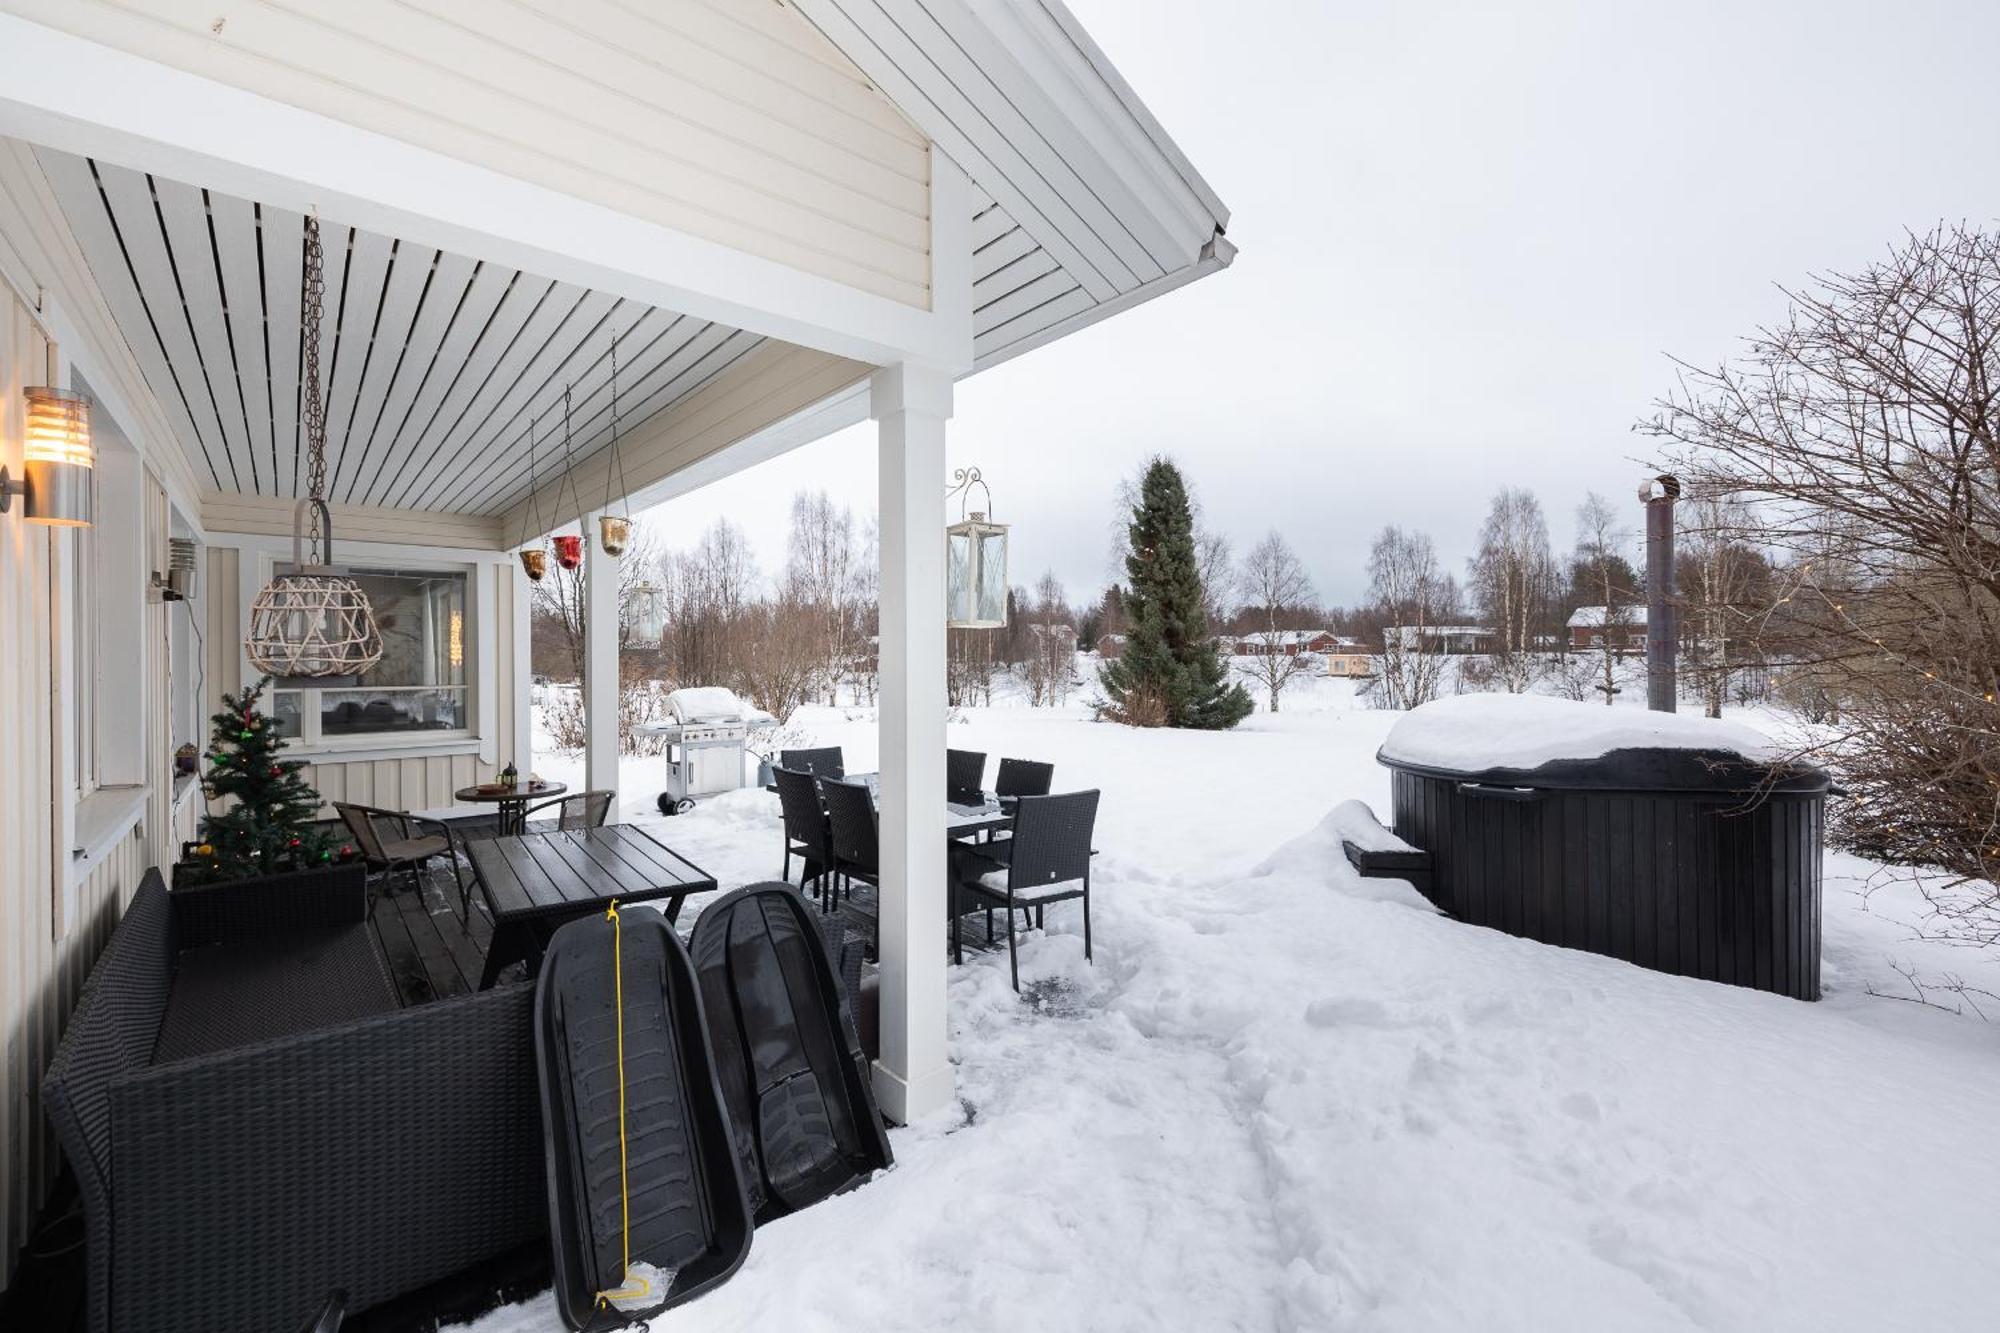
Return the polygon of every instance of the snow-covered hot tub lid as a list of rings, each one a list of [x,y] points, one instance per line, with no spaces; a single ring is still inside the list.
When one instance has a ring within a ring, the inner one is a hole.
[[[1824,791],[1829,784],[1825,771],[1788,760],[1785,748],[1760,731],[1739,723],[1693,715],[1657,713],[1631,706],[1607,706],[1533,695],[1475,694],[1442,699],[1412,710],[1396,723],[1378,751],[1378,761],[1390,767],[1432,775],[1512,785],[1633,790],[1739,790]]]

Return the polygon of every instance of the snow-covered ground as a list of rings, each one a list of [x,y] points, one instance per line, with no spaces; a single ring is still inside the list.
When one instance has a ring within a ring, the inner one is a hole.
[[[950,727],[952,745],[1055,762],[1058,789],[1103,788],[1093,900],[1097,964],[1084,964],[1074,903],[1023,949],[1024,999],[1009,990],[1004,951],[951,971],[951,1036],[961,1101],[948,1115],[891,1134],[898,1165],[863,1188],[760,1230],[745,1268],[717,1292],[658,1321],[660,1329],[1865,1330],[1993,1327],[2000,1289],[1988,1255],[2000,1164],[1990,1113],[2000,1102],[2000,1027],[1869,993],[1910,993],[1898,968],[2000,990],[2000,959],[1910,939],[1922,902],[1903,879],[1864,899],[1871,865],[1834,856],[1826,879],[1824,1001],[1810,1004],[1669,976],[1448,921],[1399,883],[1356,879],[1324,819],[1350,796],[1386,813],[1387,779],[1372,756],[1397,715],[1355,707],[1344,682],[1319,681],[1231,733],[1140,732],[1089,721],[1087,710],[968,709]],[[650,813],[659,760],[628,760],[625,807],[728,886],[776,875],[780,840],[775,797],[739,791],[669,821]],[[876,741],[867,711],[808,709],[792,725],[872,768]],[[547,1296],[478,1320],[477,1333],[559,1329]],[[574,781],[573,761],[541,756],[540,771]]]

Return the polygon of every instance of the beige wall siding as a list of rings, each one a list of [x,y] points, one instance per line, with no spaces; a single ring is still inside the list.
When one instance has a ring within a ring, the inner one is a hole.
[[[531,757],[523,740],[515,735],[515,691],[528,689],[524,662],[517,673],[514,657],[515,580],[521,576],[513,564],[487,561],[473,567],[479,590],[475,614],[493,617],[493,630],[487,648],[493,654],[492,699],[477,702],[475,716],[487,718],[491,736],[479,735],[479,752],[351,759],[312,755],[303,776],[323,796],[322,815],[332,817],[331,802],[349,802],[414,811],[443,809],[454,805],[453,794],[459,788],[492,779],[511,758],[526,766]],[[241,647],[244,625],[240,575],[244,561],[258,561],[257,553],[226,545],[232,534],[211,531],[206,574],[207,685],[204,716],[220,709],[221,693],[239,691],[244,681]],[[440,563],[463,564],[465,552],[441,547],[434,554]],[[396,562],[407,567],[422,565],[422,556],[409,555]],[[348,553],[366,555],[362,546]]]
[[[475,515],[339,504],[330,505],[337,541],[411,544],[490,551],[504,547],[507,538],[498,519]],[[292,534],[297,502],[291,499],[211,491],[203,495],[201,514],[204,529],[226,533],[288,537]]]
[[[197,4],[184,0],[0,0],[0,6],[54,28],[915,306],[929,304],[929,167],[926,141],[880,92],[788,5],[738,0],[659,0],[639,7],[606,0],[529,0],[501,7],[472,0],[344,0],[340,3]]]
[[[18,512],[0,521],[0,730],[0,950],[0,1287],[6,1278],[57,1168],[58,1152],[39,1103],[41,1079],[88,972],[153,854],[143,825],[134,828],[66,896],[66,910],[59,906],[55,846],[49,631],[52,589],[51,529],[22,522]],[[22,387],[43,381],[47,344],[21,305],[0,287],[0,461],[18,470],[24,429]]]

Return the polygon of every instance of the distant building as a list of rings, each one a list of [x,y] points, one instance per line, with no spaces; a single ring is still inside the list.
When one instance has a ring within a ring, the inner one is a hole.
[[[1334,650],[1322,654],[1328,676],[1353,679],[1374,677],[1378,669],[1374,656],[1364,651],[1358,640],[1343,637],[1339,639]]]
[[[1608,608],[1602,605],[1578,607],[1568,619],[1569,645],[1572,650],[1598,651],[1608,646],[1617,654],[1641,654],[1645,653],[1648,620],[1646,607],[1640,606]]]
[[[1385,646],[1394,645],[1404,652],[1432,652],[1453,655],[1482,654],[1494,651],[1498,636],[1492,628],[1464,625],[1420,626],[1390,626],[1383,629]]]
[[[1343,641],[1331,632],[1323,629],[1263,631],[1239,636],[1225,636],[1222,641],[1225,652],[1239,656],[1298,656],[1304,654],[1322,654],[1336,651]]]
[[[1034,623],[1027,626],[1028,631],[1038,639],[1046,639],[1052,636],[1058,641],[1058,651],[1077,651],[1077,635],[1075,627],[1066,623],[1057,622],[1052,624],[1042,623]]]
[[[1097,639],[1096,650],[1100,656],[1107,659],[1122,656],[1127,637],[1122,634],[1106,634]]]

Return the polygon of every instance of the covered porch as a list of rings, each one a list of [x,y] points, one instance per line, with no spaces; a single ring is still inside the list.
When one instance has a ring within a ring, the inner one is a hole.
[[[529,585],[517,552],[564,531],[585,538],[584,784],[618,787],[618,556],[596,539],[601,516],[634,512],[863,421],[875,422],[879,476],[880,1053],[873,1080],[883,1114],[906,1123],[947,1107],[944,807],[946,454],[956,381],[1228,264],[1224,210],[1067,12],[825,0],[744,9],[682,0],[643,17],[607,8],[579,21],[527,9],[473,31],[439,4],[369,17],[159,5],[74,7],[25,0],[0,5],[0,353],[5,462],[20,467],[22,389],[43,384],[85,396],[92,411],[94,513],[78,528],[8,517],[0,615],[10,730],[4,914],[31,947],[0,993],[13,1043],[1,1124],[15,1152],[0,1230],[9,1266],[58,1163],[36,1105],[39,1079],[86,977],[147,867],[169,867],[194,835],[204,801],[176,753],[203,744],[208,714],[257,676],[243,645],[250,603],[292,553],[295,510],[310,489],[302,299],[305,219],[317,217],[326,245],[318,355],[326,417],[325,490],[339,567],[378,597],[413,647],[347,688],[284,688],[264,704],[324,800],[460,816],[459,790],[531,763]],[[431,983],[468,963],[460,943],[408,939]]]

